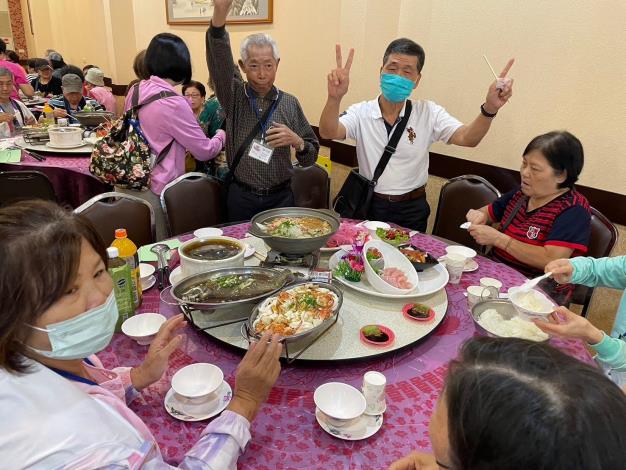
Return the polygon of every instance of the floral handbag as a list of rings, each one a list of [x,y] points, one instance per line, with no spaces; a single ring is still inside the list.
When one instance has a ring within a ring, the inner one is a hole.
[[[141,107],[160,99],[177,95],[176,93],[165,91],[150,97],[142,103],[138,105],[139,89],[139,83],[133,89],[132,106],[121,118],[114,122],[107,135],[96,141],[91,156],[89,171],[102,182],[127,189],[140,190],[149,189],[151,171],[168,153],[174,141],[173,140],[155,157],[152,153],[147,141],[141,130],[138,118],[138,111]]]

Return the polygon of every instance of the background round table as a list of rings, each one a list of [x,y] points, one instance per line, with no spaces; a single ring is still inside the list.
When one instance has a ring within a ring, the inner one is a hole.
[[[8,163],[0,164],[0,171],[18,171],[33,170],[42,172],[50,179],[59,203],[63,205],[68,205],[75,208],[96,195],[112,190],[110,186],[101,182],[91,175],[89,171],[90,156],[63,156],[63,154],[44,154],[46,160],[41,162],[29,155],[26,151],[22,151],[21,163]]]
[[[511,268],[479,256],[477,271],[463,274],[460,284],[446,286],[449,305],[446,318],[431,336],[412,348],[377,359],[361,362],[310,366],[299,364],[284,366],[276,384],[252,425],[252,439],[239,461],[238,468],[259,470],[304,468],[311,469],[386,468],[390,463],[414,450],[430,451],[428,426],[433,409],[443,385],[448,362],[455,357],[459,348],[464,341],[478,334],[469,312],[464,292],[468,285],[477,285],[481,277],[495,277],[502,281],[505,289],[523,282],[525,277]],[[161,380],[142,392],[142,396],[129,406],[147,423],[157,440],[164,457],[170,464],[177,464],[197,440],[207,422],[181,422],[167,414],[163,402],[173,374],[183,366],[197,362],[209,362],[218,365],[224,372],[225,379],[234,387],[234,373],[242,355],[216,343],[207,336],[187,327],[185,333],[187,337],[180,349],[171,356],[169,369]],[[313,392],[317,386],[330,381],[346,382],[360,389],[364,373],[371,370],[381,371],[387,378],[386,398],[387,404],[383,427],[375,436],[361,441],[344,441],[333,437],[322,430],[316,422]],[[139,365],[148,349],[121,334],[116,334],[110,345],[99,355],[107,368]],[[160,312],[168,316],[178,313],[176,308],[160,302],[158,289],[154,288],[145,293],[140,312]],[[583,342],[552,339],[551,344],[586,362],[593,362]],[[418,234],[412,238],[413,243],[436,257],[444,255],[446,243],[427,235]],[[224,228],[224,235],[244,238],[249,223]]]

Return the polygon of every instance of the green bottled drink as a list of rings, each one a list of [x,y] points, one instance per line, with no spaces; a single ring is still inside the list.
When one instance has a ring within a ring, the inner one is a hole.
[[[129,265],[119,257],[119,251],[117,247],[108,247],[107,252],[108,260],[107,269],[113,281],[114,294],[119,314],[118,321],[116,325],[116,332],[121,331],[121,324],[127,319],[135,313],[131,272]]]

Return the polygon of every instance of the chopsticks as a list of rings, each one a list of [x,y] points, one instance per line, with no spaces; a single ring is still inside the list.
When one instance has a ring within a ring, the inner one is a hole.
[[[42,162],[46,160],[46,157],[30,150],[28,150],[28,154],[38,161]]]
[[[487,58],[485,54],[483,54],[483,57],[485,61],[490,69],[493,75],[497,82],[497,80],[501,77],[498,77],[498,76]]]
[[[501,88],[499,88],[500,85],[504,79],[501,77],[499,77],[490,63],[485,54],[483,54],[483,57],[485,61],[490,69],[496,81],[496,88],[497,90],[501,90]],[[510,101],[510,100],[511,99],[507,100]]]

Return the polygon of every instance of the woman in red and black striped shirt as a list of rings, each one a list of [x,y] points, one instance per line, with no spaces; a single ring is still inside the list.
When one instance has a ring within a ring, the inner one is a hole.
[[[478,244],[494,246],[493,256],[530,277],[542,274],[547,263],[557,259],[580,255],[586,253],[590,235],[590,210],[588,200],[573,187],[584,165],[583,147],[579,140],[568,131],[555,131],[535,137],[525,149],[521,169],[521,187],[504,195],[492,203],[478,210],[469,210],[467,220],[472,223],[469,232]],[[540,286],[559,303],[567,303],[573,289],[572,285],[558,285],[552,279]],[[492,223],[500,223],[499,229],[492,227]]]

